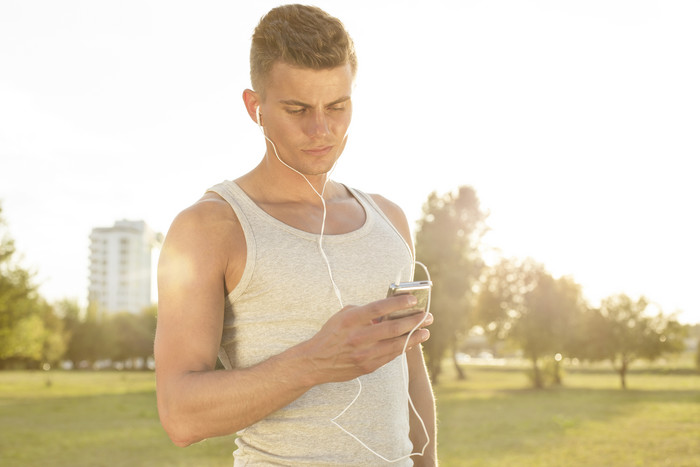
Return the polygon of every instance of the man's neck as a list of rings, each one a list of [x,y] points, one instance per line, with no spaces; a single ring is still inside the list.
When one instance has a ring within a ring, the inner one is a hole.
[[[345,190],[338,184],[330,180],[326,183],[327,174],[311,175],[303,175],[293,171],[276,160],[265,158],[259,165],[250,172],[237,180],[247,193],[257,201],[267,203],[282,203],[289,202],[306,203],[315,205],[322,203],[318,194],[323,194],[324,199],[329,200],[341,195]]]

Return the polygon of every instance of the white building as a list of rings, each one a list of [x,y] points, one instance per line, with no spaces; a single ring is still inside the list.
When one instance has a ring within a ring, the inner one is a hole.
[[[155,301],[152,292],[153,262],[154,252],[162,242],[162,234],[153,232],[144,221],[132,221],[122,220],[116,222],[113,227],[103,228],[94,228],[90,236],[90,265],[88,301],[99,313],[107,313],[123,311],[138,312],[149,306]]]

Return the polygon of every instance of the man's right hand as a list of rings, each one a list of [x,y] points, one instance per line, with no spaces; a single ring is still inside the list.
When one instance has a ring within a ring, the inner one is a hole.
[[[313,378],[312,384],[346,381],[374,371],[400,355],[405,348],[409,349],[427,340],[430,335],[429,331],[421,327],[412,334],[406,347],[407,334],[425,318],[421,326],[429,326],[433,321],[433,316],[421,313],[394,320],[381,319],[393,312],[409,308],[415,305],[415,297],[408,295],[401,295],[373,302],[363,306],[347,306],[331,317],[316,335],[302,345],[309,360],[313,372],[307,376]]]

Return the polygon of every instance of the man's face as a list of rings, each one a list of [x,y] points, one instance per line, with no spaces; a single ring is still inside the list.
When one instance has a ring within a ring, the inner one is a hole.
[[[352,112],[351,95],[353,80],[350,64],[327,70],[317,70],[293,67],[283,63],[276,63],[272,68],[265,90],[265,99],[260,106],[265,133],[274,143],[280,158],[286,163],[305,175],[319,175],[328,172],[344,149],[346,133],[350,124]],[[274,157],[274,150],[268,142],[268,157]]]

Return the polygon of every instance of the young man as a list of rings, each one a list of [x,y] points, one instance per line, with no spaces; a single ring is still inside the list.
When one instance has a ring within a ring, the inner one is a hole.
[[[357,64],[352,42],[340,21],[313,7],[290,5],[270,10],[254,31],[251,53],[252,88],[242,93],[247,112],[263,133],[267,148],[261,163],[245,176],[213,186],[199,201],[176,217],[164,242],[159,267],[159,309],[155,348],[158,406],[162,424],[174,443],[182,447],[209,437],[237,433],[236,465],[376,465],[399,459],[395,465],[436,465],[434,400],[419,345],[428,338],[432,315],[420,314],[393,320],[383,319],[390,313],[412,307],[410,295],[385,298],[390,282],[411,280],[414,265],[411,237],[405,216],[397,206],[377,195],[369,196],[327,178],[343,149],[352,113],[351,93]],[[409,408],[406,384],[420,419]],[[226,369],[214,370],[217,358]]]

